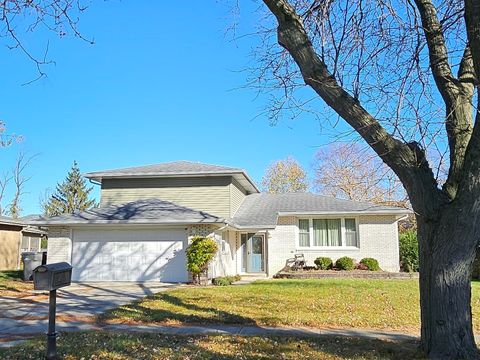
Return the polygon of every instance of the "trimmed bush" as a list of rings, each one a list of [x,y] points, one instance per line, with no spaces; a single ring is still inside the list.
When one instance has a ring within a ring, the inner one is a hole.
[[[332,268],[333,264],[333,262],[331,258],[325,257],[319,257],[314,260],[315,266],[316,264],[317,269],[322,270],[327,270]]]
[[[216,286],[227,286],[232,284],[233,282],[240,281],[241,279],[240,275],[234,275],[236,276],[232,276],[220,277],[212,279],[212,284]]]
[[[338,259],[337,260],[335,263],[335,267],[340,270],[345,270],[350,271],[354,269],[355,265],[354,260],[351,258],[346,256]]]
[[[367,270],[372,271],[379,271],[380,269],[379,264],[377,260],[373,258],[363,258],[359,263],[365,266],[366,266]]]
[[[409,230],[400,234],[399,240],[400,262],[401,267],[402,271],[407,272],[417,272],[419,269],[419,255],[417,234],[415,230]]]
[[[187,268],[192,275],[193,281],[194,283],[199,284],[200,282],[200,276],[202,273],[206,273],[209,263],[211,262],[218,250],[218,246],[215,240],[205,237],[195,236],[190,244],[186,250],[187,262]]]

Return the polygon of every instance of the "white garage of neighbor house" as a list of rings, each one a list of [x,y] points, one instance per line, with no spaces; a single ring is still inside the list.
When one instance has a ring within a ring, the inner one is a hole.
[[[49,226],[48,263],[67,261],[73,265],[73,281],[147,281],[188,282],[185,250],[191,237],[197,235],[214,237],[219,245],[219,251],[209,271],[211,277],[240,274],[261,274],[273,276],[285,266],[285,261],[296,253],[304,253],[309,266],[317,256],[327,256],[335,260],[342,256],[350,256],[358,261],[366,256],[376,258],[384,271],[399,271],[399,257],[397,222],[409,212],[402,208],[347,201],[311,194],[261,194],[244,170],[214,165],[181,161],[177,162],[89,173],[85,176],[101,186],[101,200],[98,208],[73,214],[35,220],[32,225]]]

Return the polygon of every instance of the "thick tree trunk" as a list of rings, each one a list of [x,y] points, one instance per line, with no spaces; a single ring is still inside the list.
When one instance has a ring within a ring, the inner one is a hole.
[[[430,359],[480,359],[476,346],[472,328],[471,295],[471,281],[472,267],[476,252],[477,242],[472,236],[476,235],[476,222],[475,217],[455,210],[456,206],[449,205],[443,210],[435,221],[423,221],[420,216],[418,223],[418,233],[420,245],[420,289],[421,311],[421,333],[422,349]]]

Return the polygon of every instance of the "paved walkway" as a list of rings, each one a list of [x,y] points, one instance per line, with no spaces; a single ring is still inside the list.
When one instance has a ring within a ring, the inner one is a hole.
[[[178,285],[154,282],[140,283],[110,283],[106,284],[98,282],[96,283],[78,283],[57,291],[57,309],[59,329],[67,329],[72,328],[79,329],[88,328],[94,320],[95,316],[115,307],[140,299],[146,296],[180,286]],[[48,315],[48,293],[20,298],[12,297],[0,297],[0,341],[10,338],[20,337],[24,334],[44,333],[46,331]]]
[[[286,336],[309,337],[339,336],[386,340],[393,341],[405,341],[418,340],[417,336],[394,332],[368,330],[364,329],[321,329],[298,327],[274,327],[252,326],[218,325],[199,326],[191,325],[172,326],[154,325],[141,325],[111,324],[102,326],[95,323],[81,322],[61,322],[56,324],[58,332],[90,331],[92,330],[103,331],[108,331],[154,333],[170,335],[227,335],[250,336]],[[7,347],[16,345],[30,337],[36,335],[40,332],[45,332],[46,323],[44,324],[43,331],[27,334],[14,332],[6,341],[0,342],[0,347]]]

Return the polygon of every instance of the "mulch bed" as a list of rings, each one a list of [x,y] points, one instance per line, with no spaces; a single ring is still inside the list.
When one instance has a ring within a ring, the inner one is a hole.
[[[322,270],[299,270],[297,271],[282,271],[275,275],[275,278],[290,279],[311,279],[334,278],[352,278],[375,279],[418,279],[419,275],[418,273],[395,272],[375,271],[356,270],[350,271]]]

